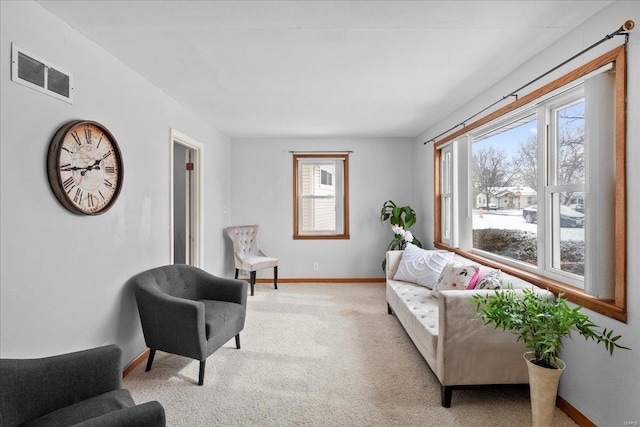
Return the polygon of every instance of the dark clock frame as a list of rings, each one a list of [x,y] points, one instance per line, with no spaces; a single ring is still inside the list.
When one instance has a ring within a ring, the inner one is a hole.
[[[56,198],[66,209],[75,214],[80,215],[99,215],[104,213],[110,209],[115,203],[119,196],[122,188],[124,176],[124,168],[121,151],[115,138],[109,130],[104,126],[96,121],[84,120],[73,120],[62,125],[56,132],[52,138],[49,145],[47,157],[47,172],[49,184]],[[118,168],[118,179],[114,193],[110,201],[101,209],[95,212],[86,212],[78,208],[72,201],[69,195],[65,192],[61,175],[60,166],[60,156],[64,140],[71,130],[82,124],[90,124],[97,127],[110,139]]]

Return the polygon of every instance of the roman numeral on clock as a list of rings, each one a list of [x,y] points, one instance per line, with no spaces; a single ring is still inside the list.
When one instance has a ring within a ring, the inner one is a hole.
[[[106,166],[105,168],[105,172],[110,174],[114,174],[115,172],[115,167],[113,166]]]
[[[104,182],[105,186],[107,186],[109,188],[113,188],[113,185],[109,180],[105,179]]]
[[[63,182],[63,187],[67,193],[75,186],[75,183],[73,177],[71,177],[69,178]]]
[[[93,207],[94,205],[94,197],[92,193],[88,193],[87,198],[87,203],[89,207]]]
[[[85,128],[85,138],[88,144],[91,144],[91,129],[89,129]]]
[[[72,132],[71,133],[71,134],[78,146],[82,145],[81,141],[76,131]]]
[[[83,192],[81,188],[77,188],[75,195],[73,200],[74,200],[75,203],[80,203],[80,202],[82,199]]]
[[[108,151],[108,152],[104,154],[102,158],[105,159],[111,155],[112,153],[112,151]]]

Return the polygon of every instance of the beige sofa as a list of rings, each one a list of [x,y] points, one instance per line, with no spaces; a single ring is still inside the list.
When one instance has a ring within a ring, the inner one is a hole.
[[[483,326],[482,320],[475,318],[476,306],[470,303],[474,294],[496,292],[491,290],[442,290],[437,298],[433,296],[429,288],[408,282],[394,280],[402,255],[404,251],[389,251],[386,255],[386,294],[389,314],[394,314],[441,383],[441,401],[443,407],[451,407],[452,390],[502,385],[524,384],[528,383],[528,374],[523,355],[527,350],[514,334],[489,326]],[[516,277],[503,273],[503,285],[505,289],[510,283],[514,289],[530,288],[553,297],[551,293]],[[453,259],[463,264],[472,264],[473,262],[456,254]]]

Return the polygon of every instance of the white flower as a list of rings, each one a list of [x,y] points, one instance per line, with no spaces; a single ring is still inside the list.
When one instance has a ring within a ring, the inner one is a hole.
[[[403,235],[404,233],[404,228],[398,225],[392,225],[391,228],[394,234],[398,234]]]
[[[403,238],[405,241],[410,243],[413,242],[414,238],[411,232],[412,231],[406,230],[404,233]]]
[[[410,243],[413,242],[414,238],[410,230],[403,230],[405,229],[401,226],[397,225],[392,225],[391,228],[394,234],[401,237],[401,239],[405,241]]]

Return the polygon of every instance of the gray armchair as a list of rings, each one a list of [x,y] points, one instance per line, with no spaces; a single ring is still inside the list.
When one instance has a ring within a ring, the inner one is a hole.
[[[217,277],[195,267],[187,265],[167,265],[140,273],[130,279],[133,284],[146,344],[150,349],[146,370],[150,370],[157,350],[199,360],[200,366],[198,385],[203,386],[206,358],[235,336],[236,347],[240,349],[240,333],[244,327],[246,313],[247,293],[248,287],[245,281]]]
[[[163,407],[156,401],[136,405],[130,393],[122,388],[121,349],[115,344],[62,355],[35,359],[0,359],[0,426],[11,427],[20,425],[37,426],[119,426],[165,426],[165,413]]]

